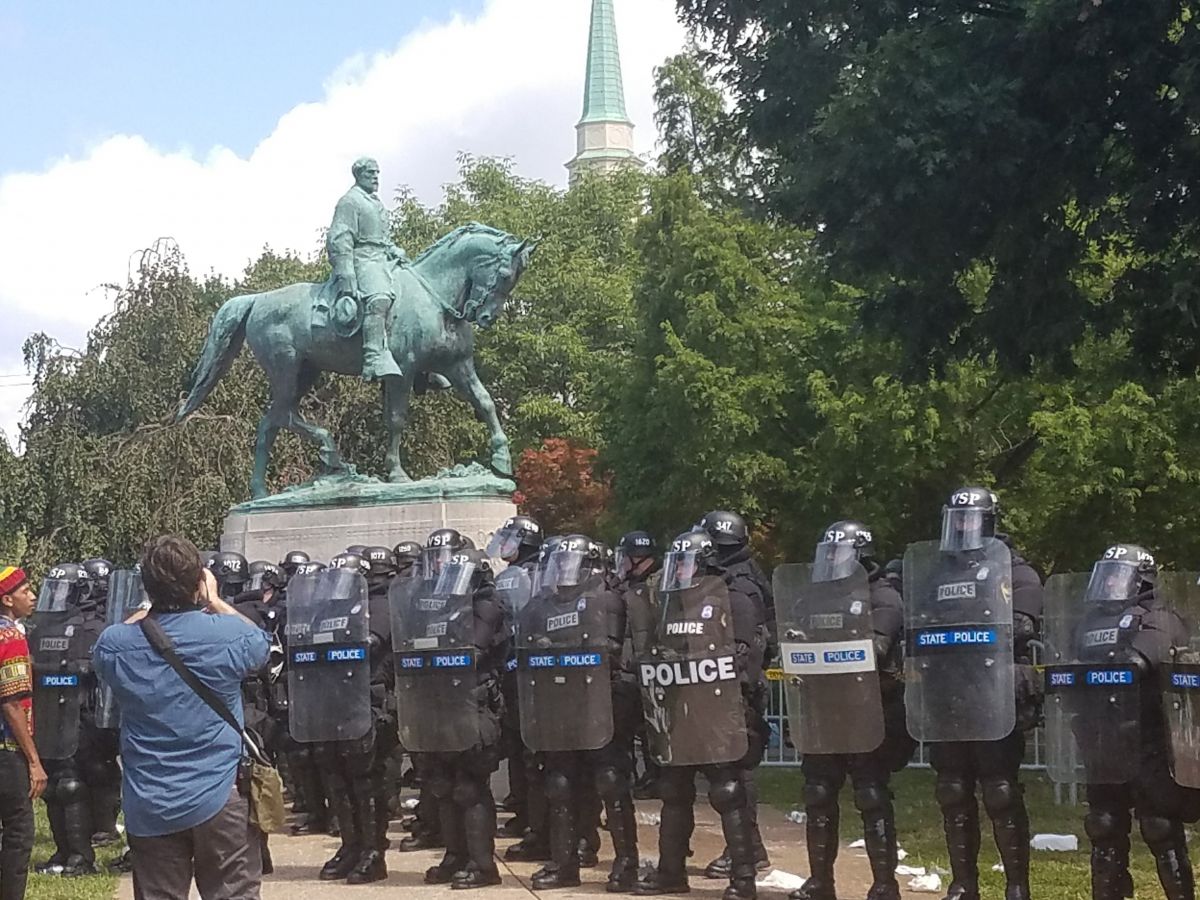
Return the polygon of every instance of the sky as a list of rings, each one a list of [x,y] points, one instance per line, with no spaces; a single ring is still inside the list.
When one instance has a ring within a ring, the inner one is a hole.
[[[23,0],[0,0],[0,269],[0,429],[14,442],[28,388],[20,347],[30,332],[47,331],[66,346],[82,346],[89,328],[112,309],[113,293],[103,285],[124,283],[135,254],[165,236],[177,241],[194,273],[239,274],[264,246],[314,255],[337,199],[350,184],[349,165],[359,155],[374,155],[382,167],[380,194],[387,202],[403,184],[427,202],[437,202],[457,171],[457,153],[513,157],[518,173],[564,186],[581,107],[590,0],[362,0],[346,5],[297,0],[211,0],[190,4],[143,0],[62,4]],[[686,42],[671,0],[615,0],[627,104],[640,153],[653,151],[652,69]]]

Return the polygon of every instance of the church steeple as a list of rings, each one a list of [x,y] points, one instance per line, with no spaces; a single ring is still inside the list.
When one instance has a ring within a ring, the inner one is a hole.
[[[633,151],[633,125],[626,110],[613,0],[592,0],[591,19],[585,79],[583,113],[577,127],[577,155],[567,166],[573,182],[583,170],[610,171],[619,167],[644,165]]]

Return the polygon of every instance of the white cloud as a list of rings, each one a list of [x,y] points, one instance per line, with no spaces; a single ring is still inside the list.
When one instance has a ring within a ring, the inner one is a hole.
[[[5,251],[0,270],[0,302],[12,346],[0,346],[0,372],[18,371],[22,332],[9,329],[35,317],[66,343],[78,340],[110,306],[97,285],[125,280],[130,254],[164,236],[176,238],[194,272],[238,273],[264,246],[314,252],[337,199],[349,184],[349,164],[361,154],[380,159],[385,199],[399,184],[409,184],[426,202],[439,200],[441,186],[455,177],[457,152],[514,157],[521,174],[565,184],[564,162],[574,154],[574,125],[580,113],[590,3],[585,0],[492,0],[477,18],[427,24],[404,38],[392,52],[348,59],[326,79],[323,100],[293,107],[247,158],[219,145],[203,152],[163,151],[137,135],[114,135],[81,155],[63,157],[41,172],[0,174],[0,245]],[[628,107],[642,152],[652,150],[652,69],[685,43],[672,0],[615,0]],[[0,397],[0,428],[14,435],[18,390],[5,389]]]

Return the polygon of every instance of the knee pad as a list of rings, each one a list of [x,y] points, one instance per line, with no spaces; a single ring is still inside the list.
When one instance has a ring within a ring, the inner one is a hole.
[[[956,773],[938,773],[935,788],[935,797],[937,802],[942,809],[951,809],[955,807],[966,805],[974,801],[973,791],[969,790],[966,778]]]
[[[543,791],[548,801],[555,805],[570,804],[573,798],[572,783],[565,773],[557,770],[549,770],[543,776]]]
[[[658,785],[660,797],[664,803],[689,806],[695,802],[696,790],[693,772],[665,769],[658,781]]]
[[[709,787],[709,800],[714,810],[723,815],[744,805],[746,800],[746,794],[744,786],[740,780],[731,778],[724,780],[718,780],[711,783]]]
[[[482,802],[484,798],[483,786],[473,778],[460,776],[454,784],[452,797],[455,804],[465,809],[476,805]]]
[[[1012,780],[1006,779],[988,779],[982,783],[982,793],[984,805],[989,815],[994,817],[1006,813],[1021,804],[1022,792],[1019,784]]]
[[[1147,846],[1152,849],[1170,843],[1177,833],[1182,830],[1181,824],[1171,819],[1161,816],[1151,815],[1139,817],[1139,825],[1142,836]]]
[[[1107,810],[1092,810],[1085,815],[1084,822],[1085,833],[1092,843],[1101,843],[1114,840],[1123,837],[1121,823],[1117,815]]]
[[[889,789],[882,784],[875,782],[869,782],[856,786],[854,794],[855,805],[862,813],[872,813],[885,809],[891,801],[891,795]]]
[[[59,802],[65,805],[82,802],[87,795],[86,785],[77,775],[72,773],[60,778],[57,785],[56,798]]]
[[[597,793],[604,798],[612,798],[629,789],[629,779],[621,772],[611,766],[603,766],[595,771],[595,785]]]
[[[836,803],[837,793],[828,781],[813,779],[805,781],[804,792],[804,800],[806,807],[815,808],[824,808]]]

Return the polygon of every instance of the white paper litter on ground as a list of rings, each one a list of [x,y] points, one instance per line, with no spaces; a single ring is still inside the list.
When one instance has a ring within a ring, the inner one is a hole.
[[[895,875],[899,877],[910,876],[922,876],[926,874],[926,869],[922,867],[903,865],[896,866]]]
[[[942,886],[941,877],[936,874],[927,874],[913,878],[907,885],[908,890],[915,892],[937,893],[941,891]]]
[[[401,804],[402,809],[407,810],[412,810],[417,808],[420,800],[416,797],[411,797],[402,801]]]
[[[657,813],[653,813],[638,811],[636,814],[637,824],[647,826],[659,826],[662,817]]]
[[[796,809],[794,809],[787,814],[786,819],[790,822],[796,824],[805,824],[807,820],[807,815],[805,811]]]
[[[865,839],[861,838],[850,843],[848,846],[851,849],[858,849],[865,848]]]
[[[898,847],[897,850],[897,856],[898,860],[903,861],[908,855],[906,851],[902,848]]]
[[[774,868],[756,880],[756,886],[760,888],[775,889],[790,892],[798,889],[808,880],[802,876],[787,872],[778,868]]]
[[[1043,834],[1036,834],[1029,843],[1034,850],[1057,851],[1076,851],[1079,847],[1079,841],[1077,835]]]
[[[1005,871],[1002,863],[997,863],[992,866],[992,871],[997,872],[1003,873]]]

